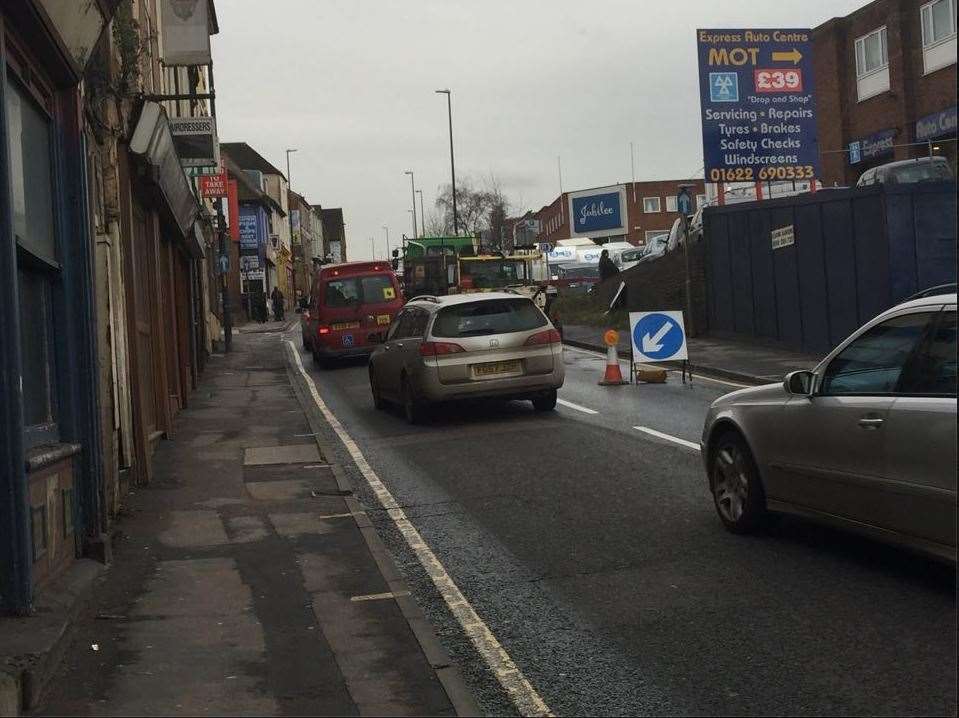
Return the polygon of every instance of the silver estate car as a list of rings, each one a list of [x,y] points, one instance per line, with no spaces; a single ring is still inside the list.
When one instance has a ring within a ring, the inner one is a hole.
[[[718,516],[730,531],[741,533],[757,527],[767,510],[794,513],[833,523],[955,562],[956,558],[957,502],[957,344],[956,293],[923,297],[905,302],[876,317],[843,342],[813,370],[788,373],[783,383],[743,389],[717,399],[709,409],[702,436],[702,454]]]
[[[374,406],[382,409],[387,401],[400,403],[410,424],[419,421],[427,404],[455,399],[496,397],[531,400],[537,411],[550,411],[556,406],[558,388],[563,385],[565,375],[561,337],[547,317],[525,296],[504,292],[491,292],[437,296],[422,296],[411,299],[394,319],[384,340],[373,352],[369,364],[369,375]]]

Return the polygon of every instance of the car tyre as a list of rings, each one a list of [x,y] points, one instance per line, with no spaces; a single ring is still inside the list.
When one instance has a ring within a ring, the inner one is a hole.
[[[533,406],[536,411],[541,412],[551,411],[555,409],[557,402],[557,389],[552,389],[532,399]]]
[[[369,369],[369,376],[372,399],[374,408],[377,410],[383,410],[387,407],[380,391],[374,375],[373,365],[371,365]]]
[[[766,514],[765,494],[757,467],[747,444],[739,432],[727,431],[718,438],[710,457],[710,487],[717,512],[726,529],[733,533],[742,534],[753,532],[762,524]]]
[[[409,424],[417,424],[422,422],[424,417],[424,406],[415,396],[408,378],[405,375],[402,379],[401,393],[403,410],[406,419]]]

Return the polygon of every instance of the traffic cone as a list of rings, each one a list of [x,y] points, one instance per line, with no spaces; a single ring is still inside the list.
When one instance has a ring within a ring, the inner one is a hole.
[[[613,343],[608,346],[607,355],[607,361],[603,379],[598,382],[602,386],[624,385],[628,383],[623,378],[618,359],[617,345]]]

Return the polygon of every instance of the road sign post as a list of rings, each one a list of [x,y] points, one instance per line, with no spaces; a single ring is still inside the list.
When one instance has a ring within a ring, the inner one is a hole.
[[[653,362],[683,361],[683,378],[684,384],[688,373],[691,381],[692,377],[688,370],[688,355],[683,312],[673,310],[629,312],[632,353],[635,361]]]

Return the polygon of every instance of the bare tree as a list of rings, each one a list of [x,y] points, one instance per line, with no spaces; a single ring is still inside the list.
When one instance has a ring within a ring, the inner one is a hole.
[[[495,175],[491,173],[479,186],[470,176],[457,183],[457,211],[458,227],[461,233],[476,236],[489,231],[489,243],[492,249],[501,249],[507,219],[511,205]],[[440,186],[435,203],[437,215],[430,217],[430,233],[437,229],[441,230],[444,234],[453,234],[452,187],[448,184]]]

